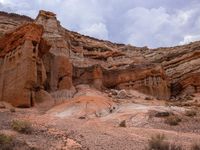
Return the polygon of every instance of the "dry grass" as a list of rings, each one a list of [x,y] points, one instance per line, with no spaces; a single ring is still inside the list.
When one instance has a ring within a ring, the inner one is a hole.
[[[174,115],[172,115],[170,116],[165,119],[165,123],[171,125],[171,126],[175,126],[179,124],[181,121],[181,120],[178,116]]]
[[[182,147],[180,145],[172,144],[170,144],[167,140],[166,142],[166,138],[164,134],[157,134],[159,135],[152,136],[150,140],[149,141],[147,150],[182,150]]]
[[[0,150],[11,150],[12,149],[14,145],[13,141],[13,137],[5,135],[6,134],[0,134]]]
[[[11,125],[12,129],[20,133],[27,134],[31,134],[32,130],[32,126],[30,122],[18,120],[14,120]]]
[[[157,134],[159,135],[152,136],[151,139],[150,139],[148,144],[149,146],[148,150],[169,150],[170,143],[169,145],[169,143],[165,141],[165,135],[163,134]]]
[[[4,35],[1,31],[0,33],[0,37],[2,37]]]
[[[195,143],[195,144],[192,145],[191,150],[200,150],[200,144]]]
[[[189,117],[193,117],[197,115],[197,112],[194,110],[187,110],[185,113],[185,115]]]
[[[182,146],[174,144],[171,144],[170,146],[170,150],[183,150]]]
[[[15,108],[10,108],[10,112],[14,112],[12,113],[16,112]]]

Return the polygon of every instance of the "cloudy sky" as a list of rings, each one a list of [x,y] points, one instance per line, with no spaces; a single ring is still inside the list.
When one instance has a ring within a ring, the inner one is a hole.
[[[200,39],[200,0],[0,0],[0,10],[22,14],[30,16],[35,19],[39,10],[42,9],[52,11],[56,13],[59,20],[61,21],[62,25],[68,29],[79,32],[83,34],[88,35],[102,39],[110,40],[114,42],[124,43],[139,46],[147,46],[152,48],[157,47],[178,45],[183,44]]]

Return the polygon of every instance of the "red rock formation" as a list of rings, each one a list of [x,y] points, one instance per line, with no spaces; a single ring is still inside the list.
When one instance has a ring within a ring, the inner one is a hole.
[[[40,97],[37,99],[43,99],[41,95],[48,93],[51,95],[43,96],[49,98],[52,94],[52,99],[58,101],[62,101],[73,97],[75,90],[74,85],[83,84],[88,84],[100,90],[104,88],[135,89],[139,91],[156,97],[160,99],[168,99],[172,96],[178,96],[185,93],[190,94],[194,92],[199,92],[200,81],[198,76],[200,72],[200,42],[196,42],[183,46],[168,48],[149,49],[146,47],[135,47],[130,45],[118,44],[107,41],[100,40],[67,30],[61,26],[54,13],[43,11],[40,12],[34,23],[23,25],[19,27],[13,32],[7,33],[4,37],[0,39],[0,49],[1,65],[0,69],[1,73],[0,77],[1,81],[1,93],[14,92],[17,85],[22,76],[28,83],[20,83],[19,90],[23,90],[25,85],[27,91],[21,101],[23,104],[29,96],[29,102],[31,97]],[[6,32],[15,29],[20,23],[33,22],[32,20],[22,16],[18,21],[13,15],[0,13],[0,18],[4,18],[0,22],[0,31]],[[13,26],[9,25],[5,30],[3,24],[6,20],[7,17],[13,22]],[[23,59],[14,60],[15,50],[18,56],[24,55]],[[1,100],[10,99],[9,101],[18,101],[5,96],[1,94]],[[29,68],[25,71],[21,68]],[[33,54],[35,50],[37,54]],[[48,45],[51,45],[50,50]],[[17,71],[15,78],[14,75]]]
[[[18,28],[13,32],[7,34],[0,39],[0,46],[1,50],[0,54],[1,58],[0,73],[0,96],[1,100],[6,101],[11,103],[15,106],[26,107],[33,106],[36,101],[35,96],[37,94],[37,90],[42,87],[46,79],[46,74],[44,66],[39,55],[43,56],[41,55],[51,47],[43,40],[42,41],[43,27],[33,23],[29,23]],[[38,46],[42,44],[44,46]]]
[[[47,85],[46,90],[51,93],[54,93],[51,95],[53,95],[55,99],[65,99],[70,98],[72,97],[75,90],[72,83],[72,64],[69,59],[69,50],[70,46],[68,42],[67,43],[62,35],[62,32],[61,27],[59,22],[57,21],[56,16],[54,13],[44,11],[40,11],[39,15],[38,16],[35,21],[35,23],[42,25],[44,27],[44,31],[43,38],[51,44],[51,48],[47,55],[46,55],[42,58],[47,72]]]
[[[25,41],[28,40],[35,42],[36,44],[39,43],[43,32],[43,27],[32,23],[20,27],[15,30],[15,32],[7,33],[4,37],[0,39],[0,48],[1,50],[0,57],[4,57],[7,53],[14,50],[20,45],[24,44]]]
[[[0,37],[4,35],[7,32],[11,31],[16,28],[20,26],[20,25],[26,23],[31,22],[34,20],[29,17],[25,16],[12,13],[8,13],[0,11]]]

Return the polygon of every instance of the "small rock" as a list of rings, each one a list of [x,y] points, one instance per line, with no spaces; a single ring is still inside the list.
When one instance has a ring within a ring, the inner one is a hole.
[[[114,96],[118,95],[118,91],[114,89],[111,89],[110,91],[112,95],[116,95]]]
[[[86,119],[86,117],[84,116],[80,116],[79,119]]]
[[[6,108],[4,104],[0,103],[0,109],[5,109]]]
[[[171,114],[169,112],[156,112],[155,117],[167,117]]]
[[[108,97],[112,97],[112,93],[110,93],[109,92]]]
[[[127,125],[126,124],[126,120],[124,120],[120,122],[119,126],[122,127],[126,127]]]
[[[145,100],[153,100],[153,98],[151,97],[145,97]]]
[[[125,99],[129,97],[126,91],[127,90],[122,90],[118,92],[117,97],[117,98],[121,99]]]
[[[167,117],[171,115],[172,114],[174,113],[170,112],[164,111],[150,110],[149,112],[149,116],[152,117]]]

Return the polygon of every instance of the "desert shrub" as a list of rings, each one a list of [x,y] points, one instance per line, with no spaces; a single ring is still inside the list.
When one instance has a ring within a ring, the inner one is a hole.
[[[159,135],[152,136],[150,140],[149,141],[148,146],[148,150],[169,150],[170,145],[169,142],[165,141],[165,135],[163,134],[157,134]]]
[[[10,108],[10,112],[14,112],[12,113],[16,112],[15,108]]]
[[[191,150],[200,150],[200,144],[195,143],[195,144],[192,145]]]
[[[158,134],[156,135],[151,137],[150,141],[149,139],[148,148],[146,149],[151,150],[182,150],[182,147],[180,145],[172,144],[170,144],[167,140],[166,142],[166,138],[164,134]]]
[[[25,134],[30,134],[32,131],[32,126],[30,122],[18,120],[14,120],[11,125],[12,129],[18,132]]]
[[[193,117],[197,115],[197,112],[194,110],[187,110],[185,113],[185,115],[189,117]]]
[[[182,150],[183,149],[182,146],[174,144],[171,144],[170,146],[170,150]]]
[[[119,126],[122,127],[126,127],[126,121],[124,120],[120,122]]]
[[[178,116],[174,115],[172,115],[170,116],[165,119],[165,123],[171,125],[171,126],[175,126],[179,124],[181,121],[181,120]]]
[[[0,136],[0,150],[8,150],[12,149],[14,145],[13,142],[13,137],[6,135],[1,133]]]

